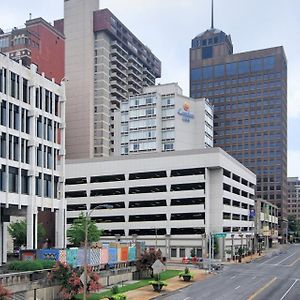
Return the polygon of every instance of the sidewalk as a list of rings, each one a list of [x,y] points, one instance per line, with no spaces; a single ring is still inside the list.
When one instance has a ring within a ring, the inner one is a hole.
[[[205,272],[206,271],[193,269],[191,272],[192,273],[194,277],[192,281],[188,282],[184,282],[183,280],[176,277],[166,280],[166,283],[169,285],[166,287],[164,287],[161,293],[154,292],[151,285],[146,286],[139,289],[135,290],[125,293],[127,296],[127,300],[148,300],[153,299],[160,295],[161,294],[172,292],[182,288],[184,288],[190,285],[194,282],[203,280],[207,278],[209,275]]]

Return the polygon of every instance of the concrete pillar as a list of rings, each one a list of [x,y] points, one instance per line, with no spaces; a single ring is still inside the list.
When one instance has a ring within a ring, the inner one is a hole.
[[[55,233],[56,231],[55,238],[55,247],[58,248],[65,248],[66,241],[66,237],[65,230],[66,232],[65,223],[65,210],[61,208],[55,212],[55,217],[56,215],[55,222]]]
[[[3,241],[2,244],[2,261],[3,263],[7,263],[7,249],[8,233],[8,224],[10,223],[4,222],[3,221],[2,232]]]
[[[37,213],[34,212],[32,207],[28,205],[27,210],[27,216],[26,220],[27,224],[27,243],[26,248],[29,249],[36,249],[37,247]]]
[[[2,255],[3,257],[2,253],[3,255],[3,241],[2,228],[2,224],[3,224],[1,220],[1,210],[0,212],[0,266],[2,266],[2,262],[3,260]],[[0,208],[1,209],[1,206]]]
[[[166,234],[165,236],[166,244],[166,258],[169,259],[171,258],[170,251],[170,240],[171,236],[170,234]]]

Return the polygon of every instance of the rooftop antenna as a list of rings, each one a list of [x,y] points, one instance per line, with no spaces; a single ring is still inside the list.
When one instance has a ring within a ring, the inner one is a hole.
[[[29,20],[33,19],[32,18],[32,13],[29,13]]]
[[[214,29],[214,0],[212,0],[211,3],[211,29]]]

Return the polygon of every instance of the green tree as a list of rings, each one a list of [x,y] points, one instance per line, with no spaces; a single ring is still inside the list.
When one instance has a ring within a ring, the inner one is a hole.
[[[14,246],[19,247],[22,245],[26,245],[27,239],[27,222],[24,220],[20,221],[17,221],[12,223],[8,226],[8,230],[11,236],[14,240]],[[46,232],[44,227],[42,223],[39,223],[37,228],[38,232],[37,231],[38,238],[38,242],[42,242],[46,236]]]
[[[88,239],[88,243],[97,242],[98,242],[102,233],[102,231],[97,228],[96,223],[89,218],[87,218],[82,212],[79,217],[73,221],[73,223],[67,231],[67,236],[69,240],[73,245],[78,247],[79,246],[84,242],[85,238],[85,226],[87,226],[88,236],[87,234]]]

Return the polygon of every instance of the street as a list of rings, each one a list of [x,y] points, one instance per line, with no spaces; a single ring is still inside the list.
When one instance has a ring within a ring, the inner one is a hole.
[[[247,264],[236,264],[225,266],[223,271],[216,275],[206,280],[192,284],[190,287],[180,290],[173,294],[159,297],[158,299],[171,300],[199,300],[203,299],[208,300],[219,300],[223,299],[246,300],[300,300],[300,245],[291,245],[284,251],[278,251],[272,254],[267,255],[252,262]]]

